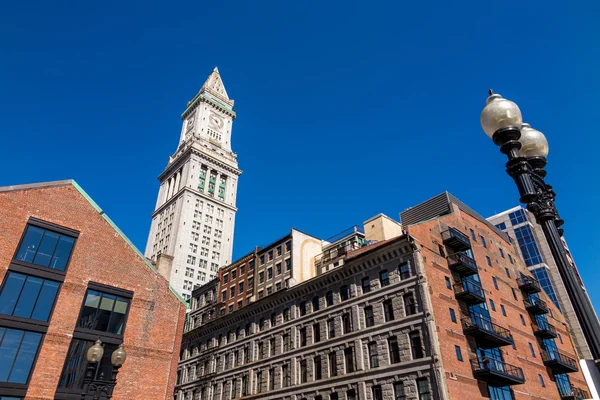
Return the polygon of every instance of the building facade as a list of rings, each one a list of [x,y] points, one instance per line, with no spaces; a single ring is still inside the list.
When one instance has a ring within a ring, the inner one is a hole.
[[[176,400],[237,399],[346,400],[421,399],[583,399],[588,395],[585,380],[577,365],[574,347],[564,319],[520,260],[507,236],[452,196],[445,193],[402,214],[403,226],[383,215],[367,221],[363,230],[354,228],[322,244],[322,251],[312,259],[313,276],[292,286],[267,294],[248,305],[189,330],[184,334],[175,395]]]
[[[561,277],[558,271],[556,263],[541,228],[536,222],[533,214],[519,206],[488,218],[496,227],[509,235],[515,243],[521,258],[549,296],[553,302],[563,313],[571,329],[579,358],[591,360],[591,354]],[[564,238],[561,238],[572,268],[582,288],[585,289],[577,268]]]
[[[0,229],[2,236],[0,247],[0,386],[0,400],[81,399],[87,364],[86,352],[96,340],[101,340],[105,357],[92,369],[94,378],[106,381],[112,373],[111,355],[122,343],[128,357],[120,370],[113,396],[115,400],[161,400],[171,396],[176,379],[178,354],[186,309],[184,301],[170,287],[167,281],[130,242],[106,215],[74,181],[61,181],[0,188]]]
[[[189,300],[194,286],[204,284],[217,277],[219,268],[231,263],[236,207],[237,182],[241,172],[238,168],[237,156],[231,149],[231,130],[236,114],[233,109],[234,101],[229,98],[216,67],[198,93],[188,104],[181,117],[183,121],[177,150],[169,159],[168,165],[159,177],[160,187],[146,248],[145,255],[156,263],[160,271],[180,294]]]

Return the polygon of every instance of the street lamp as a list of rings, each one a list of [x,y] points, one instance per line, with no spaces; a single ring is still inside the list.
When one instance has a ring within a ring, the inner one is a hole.
[[[107,400],[111,398],[116,382],[116,377],[118,373],[118,369],[122,366],[126,359],[127,355],[122,344],[111,354],[112,372],[110,380],[96,379],[96,369],[98,364],[102,359],[104,352],[101,341],[97,340],[94,345],[89,348],[86,355],[88,365],[83,384],[82,400]]]
[[[554,203],[555,194],[551,186],[545,183],[544,179],[546,175],[545,166],[548,153],[548,142],[542,133],[523,123],[521,111],[517,105],[490,90],[486,103],[480,118],[482,128],[485,132],[508,158],[506,170],[516,183],[520,196],[520,201],[527,205],[527,209],[535,215],[537,223],[541,226],[557,265],[557,267],[594,360],[600,360],[600,326],[592,305],[579,282],[568,260],[565,249],[561,241],[562,231],[560,227],[564,221],[560,219]]]

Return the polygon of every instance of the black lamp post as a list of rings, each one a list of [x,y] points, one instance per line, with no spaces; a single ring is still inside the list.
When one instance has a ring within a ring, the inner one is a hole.
[[[122,366],[126,359],[126,353],[122,344],[111,354],[111,362],[113,366],[111,376],[109,380],[100,379],[96,379],[96,369],[97,365],[102,359],[104,352],[101,341],[97,340],[94,345],[88,349],[87,356],[88,365],[83,383],[83,387],[82,400],[107,400],[111,398],[116,384],[116,377],[118,373],[118,369]]]
[[[591,303],[568,260],[565,249],[561,241],[562,231],[560,227],[564,221],[560,219],[554,203],[555,194],[551,186],[545,183],[546,172],[544,169],[548,152],[548,142],[542,133],[522,123],[522,115],[517,105],[490,90],[486,105],[481,114],[481,125],[484,131],[508,158],[506,166],[507,172],[514,180],[518,188],[521,202],[527,205],[527,209],[535,215],[537,223],[541,226],[555,260],[557,267],[594,360],[600,360],[600,325]]]

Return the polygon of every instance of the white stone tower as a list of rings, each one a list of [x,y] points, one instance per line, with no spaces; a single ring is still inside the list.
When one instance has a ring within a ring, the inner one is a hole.
[[[233,108],[234,101],[229,99],[217,68],[215,68],[200,90],[188,104],[181,117],[183,121],[179,144],[175,154],[169,158],[168,165],[159,177],[160,188],[146,248],[145,255],[156,262],[159,270],[182,296],[189,300],[194,285],[202,285],[216,276],[219,268],[231,263],[236,206],[237,181],[240,174],[235,153],[231,150],[231,138],[232,124],[236,114]]]

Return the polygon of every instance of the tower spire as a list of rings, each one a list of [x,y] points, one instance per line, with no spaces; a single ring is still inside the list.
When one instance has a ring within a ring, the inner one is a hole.
[[[204,83],[200,90],[200,93],[204,93],[209,95],[216,100],[225,103],[228,107],[233,107],[234,100],[229,99],[218,69],[216,65],[212,72]]]

